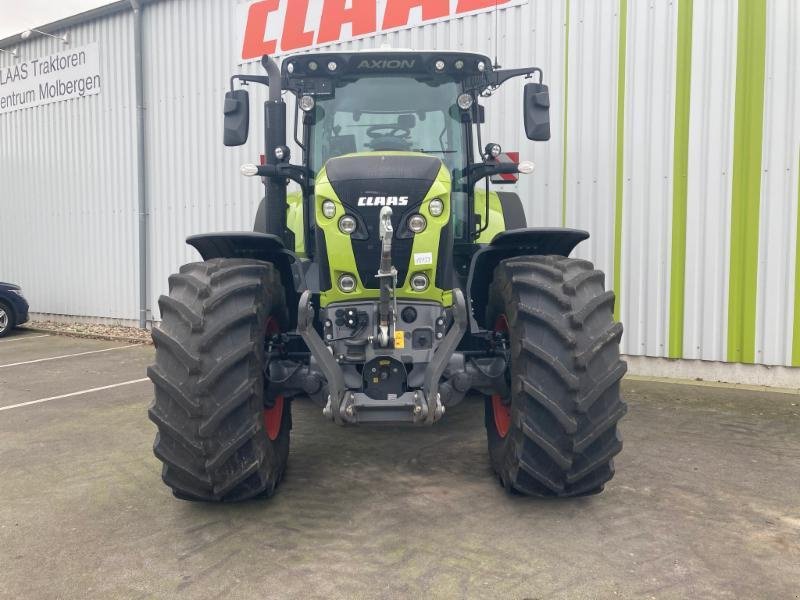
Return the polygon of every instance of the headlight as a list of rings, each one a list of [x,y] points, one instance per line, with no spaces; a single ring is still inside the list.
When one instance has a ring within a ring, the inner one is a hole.
[[[410,281],[411,286],[414,291],[424,291],[428,286],[429,282],[428,278],[424,273],[418,273],[413,275]]]
[[[349,215],[344,215],[339,221],[339,228],[342,233],[349,235],[353,233],[357,228],[357,222],[355,218]]]
[[[24,297],[23,293],[21,289],[12,289],[11,292],[19,296],[19,297],[24,299]]]
[[[330,200],[325,200],[322,204],[322,211],[324,216],[330,219],[334,217],[336,213],[336,207],[334,203]]]
[[[340,276],[338,280],[338,286],[342,292],[349,293],[355,290],[356,286],[356,280],[354,276],[348,273],[345,273]]]
[[[459,95],[457,99],[457,103],[460,109],[465,111],[471,108],[474,101],[473,96],[469,93],[464,93]]]
[[[420,214],[413,214],[408,220],[408,226],[411,231],[415,233],[419,233],[425,230],[427,222],[424,216]]]
[[[313,97],[309,95],[305,95],[301,97],[299,104],[300,108],[305,112],[309,112],[313,109],[315,105],[315,101]],[[311,64],[316,64],[315,62]]]
[[[444,204],[442,200],[437,198],[433,198],[429,203],[428,207],[429,211],[432,216],[437,217],[443,214],[444,210]]]

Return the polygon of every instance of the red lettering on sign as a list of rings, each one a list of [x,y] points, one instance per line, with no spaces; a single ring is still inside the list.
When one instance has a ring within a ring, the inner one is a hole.
[[[497,6],[507,3],[510,0],[459,0],[457,5],[456,12],[459,14]]]
[[[309,0],[293,0],[287,3],[287,6],[281,42],[281,49],[287,51],[312,46],[314,42],[314,31],[305,31],[306,16],[308,12]]]
[[[320,44],[339,40],[341,35],[341,28],[346,23],[350,23],[353,36],[375,33],[377,26],[376,4],[375,0],[353,0],[351,8],[346,8],[346,0],[325,0],[323,7],[320,28],[317,43]]]
[[[265,40],[268,19],[268,15],[278,9],[279,5],[279,0],[263,0],[250,6],[247,21],[244,37],[242,53],[242,58],[246,60],[272,54],[276,51],[277,44],[276,40]]]
[[[387,4],[384,16],[383,29],[389,29],[408,25],[411,10],[416,7],[421,7],[422,11],[422,19],[427,20],[448,17],[450,13],[449,0],[387,0]]]
[[[406,27],[483,11],[490,11],[496,7],[509,5],[510,0],[411,0],[247,0],[240,0],[242,11],[247,10],[247,16],[242,46],[242,59],[246,61],[281,52],[292,52],[298,50]],[[344,34],[343,29],[349,23],[350,35]],[[268,36],[281,39],[264,39]]]

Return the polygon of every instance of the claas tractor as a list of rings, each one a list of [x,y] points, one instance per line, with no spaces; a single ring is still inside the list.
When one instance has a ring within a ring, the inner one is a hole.
[[[317,52],[261,61],[267,74],[234,74],[224,101],[224,144],[243,146],[250,130],[249,85],[266,85],[269,94],[263,105],[265,148],[260,164],[244,164],[241,174],[262,179],[266,191],[251,231],[198,234],[186,240],[203,257],[169,277],[169,293],[158,300],[162,321],[153,331],[156,360],[148,372],[156,393],[148,414],[158,429],[153,451],[163,464],[162,479],[179,499],[227,502],[272,495],[286,471],[294,400],[316,402],[321,417],[342,426],[433,425],[464,400],[484,402],[489,461],[502,485],[510,492],[539,497],[571,497],[598,493],[614,475],[613,459],[623,446],[616,426],[626,411],[619,387],[626,368],[618,350],[623,327],[613,319],[614,293],[604,289],[604,274],[587,261],[568,257],[589,234],[577,229],[529,227],[519,195],[490,189],[489,180],[507,180],[532,171],[534,166],[481,139],[485,99],[508,81],[524,77],[523,122],[528,139],[541,142],[550,138],[549,93],[538,67],[503,69],[479,53],[383,50],[348,52]],[[295,154],[287,144],[287,129],[292,123]],[[292,98],[293,119],[287,119],[287,98]]]

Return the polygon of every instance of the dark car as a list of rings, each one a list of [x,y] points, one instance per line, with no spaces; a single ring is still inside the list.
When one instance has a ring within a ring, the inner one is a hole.
[[[14,328],[19,325],[28,321],[28,314],[29,304],[23,295],[20,287],[12,284],[0,282],[0,337],[4,337]]]

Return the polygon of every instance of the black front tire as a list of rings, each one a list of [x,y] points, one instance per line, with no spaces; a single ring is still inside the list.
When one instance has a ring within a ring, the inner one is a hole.
[[[160,297],[161,326],[152,332],[157,357],[147,373],[155,387],[155,399],[149,410],[149,417],[158,427],[153,453],[163,462],[162,479],[180,499],[222,502],[241,501],[264,494],[271,495],[282,478],[288,458],[291,415],[289,402],[281,400],[282,411],[276,413],[277,398],[271,398],[264,377],[267,332],[286,328],[288,317],[280,275],[273,265],[261,261],[240,259],[216,259],[187,265],[169,279],[169,295]],[[273,419],[273,437],[267,433],[267,408]]]
[[[0,300],[0,338],[7,336],[16,326],[15,315],[14,310],[6,303]]]
[[[527,495],[545,497],[568,497],[599,493],[614,474],[613,457],[622,450],[622,442],[616,425],[628,409],[621,398],[620,381],[626,371],[626,363],[620,359],[619,345],[623,326],[613,320],[614,293],[604,290],[604,274],[587,261],[554,256],[529,256],[503,260],[495,270],[487,313],[488,325],[501,324],[508,332],[511,354],[509,377],[511,398],[487,398],[485,409],[489,451],[492,466],[506,489]]]

